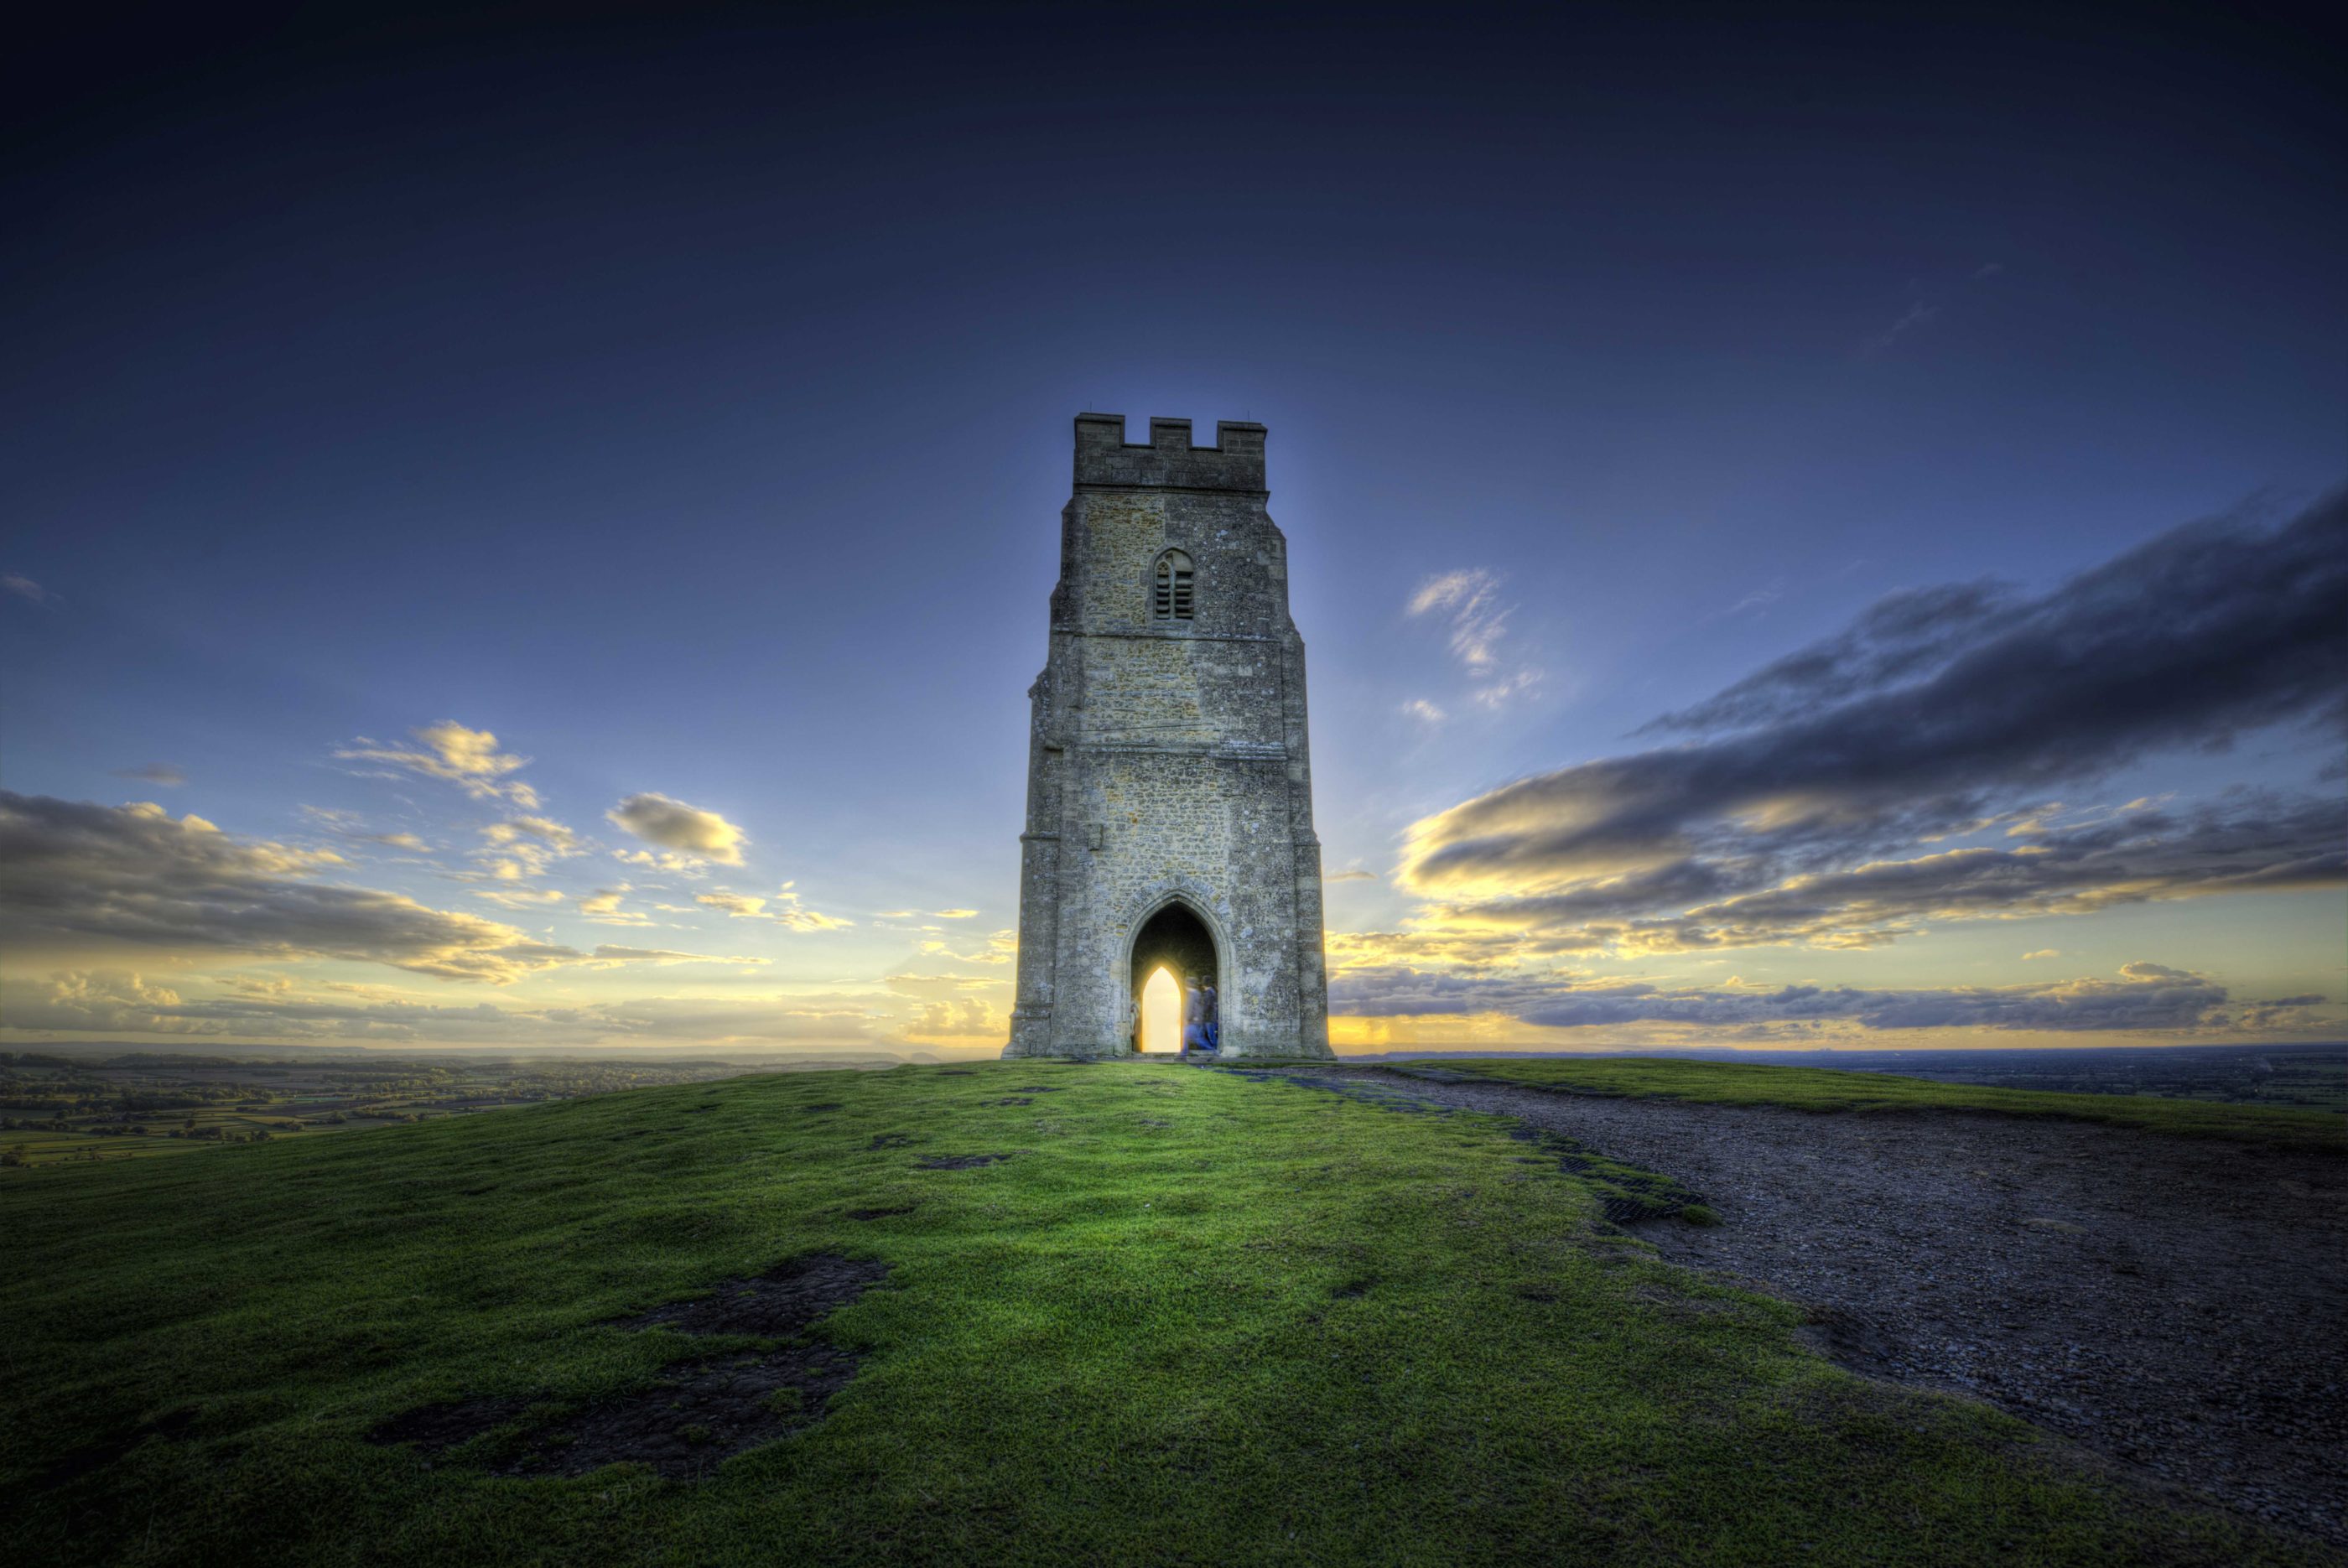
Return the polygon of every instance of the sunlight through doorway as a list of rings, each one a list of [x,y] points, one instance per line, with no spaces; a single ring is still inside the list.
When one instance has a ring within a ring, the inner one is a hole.
[[[1161,965],[1148,978],[1141,995],[1141,1050],[1169,1052],[1179,1051],[1181,1045],[1183,995],[1179,983],[1169,969]]]

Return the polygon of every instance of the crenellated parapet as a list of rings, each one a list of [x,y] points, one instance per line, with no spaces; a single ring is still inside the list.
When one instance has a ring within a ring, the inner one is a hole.
[[[1127,443],[1125,416],[1087,413],[1076,417],[1075,484],[1078,486],[1135,487],[1265,493],[1265,425],[1251,422],[1218,421],[1214,446],[1194,446],[1191,420],[1151,418],[1148,442]]]

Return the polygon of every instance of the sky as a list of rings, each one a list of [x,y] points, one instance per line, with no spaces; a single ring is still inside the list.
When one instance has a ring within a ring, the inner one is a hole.
[[[2348,1033],[2348,105],[2303,15],[2271,9],[1229,8],[875,9],[809,23],[772,9],[479,9],[461,21],[305,6],[50,25],[10,53],[0,251],[0,1040],[982,1054],[1001,1047],[1011,998],[1026,729],[1077,412],[1262,421],[1309,673],[1337,1047],[2045,1047],[2336,1039]]]

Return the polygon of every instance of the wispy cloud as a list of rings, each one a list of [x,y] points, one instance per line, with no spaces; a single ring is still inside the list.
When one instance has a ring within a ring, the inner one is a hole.
[[[178,788],[186,785],[187,777],[183,770],[173,765],[163,763],[150,763],[139,768],[116,770],[111,777],[156,785],[161,788]]]
[[[1930,322],[1939,314],[1939,306],[1918,302],[1912,304],[1886,331],[1868,340],[1863,346],[1863,352],[1872,355],[1887,351],[1905,334]]]
[[[843,929],[852,926],[855,922],[805,908],[792,883],[785,883],[776,895],[767,896],[740,894],[723,889],[695,896],[697,903],[720,910],[731,917],[774,921],[798,932],[819,932]]]
[[[771,962],[767,958],[757,956],[713,955],[660,949],[651,949],[599,944],[586,963],[589,967],[605,968],[626,965],[672,965],[685,964],[709,964],[747,966],[764,966]]]
[[[1461,570],[1439,574],[1424,582],[1409,602],[1408,614],[1415,617],[1437,614],[1448,623],[1451,652],[1470,670],[1481,670],[1492,664],[1510,611],[1498,597],[1498,579],[1483,570]]]
[[[1783,598],[1787,586],[1787,581],[1783,576],[1779,576],[1748,593],[1732,606],[1728,614],[1733,616],[1749,610],[1764,608]]]
[[[656,923],[648,915],[622,908],[623,899],[632,890],[628,883],[617,887],[595,889],[592,893],[578,900],[577,910],[582,917],[599,924],[632,926],[649,926]]]
[[[1436,617],[1447,626],[1449,651],[1474,684],[1469,697],[1480,707],[1495,709],[1538,688],[1543,674],[1530,664],[1501,658],[1512,607],[1499,597],[1500,579],[1482,569],[1461,569],[1430,577],[1412,595],[1406,611],[1411,618]],[[1404,713],[1426,723],[1440,723],[1446,716],[1433,702],[1416,698],[1403,706]]]
[[[33,579],[15,573],[0,574],[0,590],[16,598],[34,603],[45,603],[54,602],[58,598]]]
[[[482,827],[479,831],[487,843],[474,853],[486,873],[501,881],[520,881],[541,874],[555,861],[585,854],[592,846],[580,835],[562,823],[541,815],[521,815]]]
[[[496,735],[447,720],[410,731],[413,746],[383,745],[363,737],[334,754],[338,759],[372,762],[457,784],[472,799],[501,799],[524,810],[535,810],[541,803],[533,787],[510,776],[528,765],[530,758],[500,751]]]

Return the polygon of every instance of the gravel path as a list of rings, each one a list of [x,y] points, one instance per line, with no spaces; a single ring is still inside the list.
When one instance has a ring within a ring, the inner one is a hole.
[[[1735,1276],[1808,1308],[1821,1346],[1841,1364],[1867,1375],[1976,1396],[2109,1457],[2268,1520],[2348,1546],[2348,1161],[2088,1124],[1951,1113],[1836,1114],[1583,1096],[1487,1083],[1433,1082],[1377,1068],[1299,1070],[1280,1076],[1369,1099],[1496,1113],[1571,1138],[1595,1152],[1672,1176],[1697,1191],[1725,1222],[1710,1230],[1666,1221],[1636,1229],[1673,1263]]]

